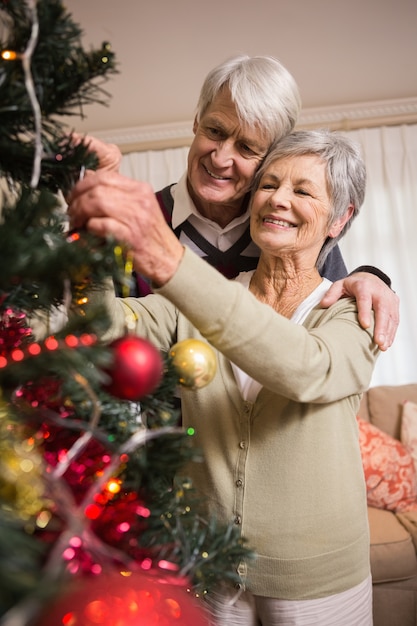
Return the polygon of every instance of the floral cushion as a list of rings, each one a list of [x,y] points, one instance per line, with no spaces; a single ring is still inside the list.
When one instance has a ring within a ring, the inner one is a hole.
[[[417,510],[417,482],[414,462],[411,455],[403,444],[368,422],[357,417],[359,429],[359,440],[367,490],[367,500],[369,506],[390,510],[395,512]]]

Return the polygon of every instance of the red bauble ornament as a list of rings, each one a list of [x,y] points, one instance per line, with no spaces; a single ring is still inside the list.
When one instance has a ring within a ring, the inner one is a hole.
[[[38,624],[44,626],[117,626],[209,626],[209,621],[205,610],[186,590],[184,586],[170,583],[159,577],[153,577],[137,572],[121,573],[102,574],[97,577],[80,579],[55,603],[47,609]]]
[[[163,373],[163,361],[160,353],[154,345],[147,340],[133,335],[128,335],[114,341],[111,345],[113,352],[113,363],[105,370],[111,379],[109,383],[105,385],[105,390],[114,396],[126,400],[137,401],[154,391],[161,381]]]

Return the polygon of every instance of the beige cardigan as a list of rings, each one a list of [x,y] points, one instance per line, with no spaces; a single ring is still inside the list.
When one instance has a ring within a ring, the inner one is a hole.
[[[114,322],[107,340],[123,334],[126,316],[135,313],[137,333],[150,338],[161,350],[168,351],[174,342],[190,337],[203,338],[217,349],[218,371],[213,381],[203,389],[182,391],[183,425],[195,427],[194,445],[203,452],[203,461],[190,464],[187,470],[207,507],[225,522],[234,521],[258,556],[254,563],[240,563],[239,570],[243,581],[255,594],[286,599],[312,599],[344,591],[361,582],[369,575],[369,544],[365,489],[355,417],[361,394],[368,387],[378,350],[372,339],[373,328],[365,331],[358,325],[355,301],[343,298],[329,309],[314,308],[302,326],[293,323],[258,301],[240,284],[228,280],[187,249],[177,273],[157,294],[140,299],[117,299],[109,291],[107,298]],[[231,368],[230,359],[264,386],[253,404],[242,399]]]

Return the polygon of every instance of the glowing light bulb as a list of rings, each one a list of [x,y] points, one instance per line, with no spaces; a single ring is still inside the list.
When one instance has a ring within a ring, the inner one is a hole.
[[[12,60],[16,60],[18,57],[17,53],[11,50],[3,50],[1,53],[1,55],[2,59],[7,61]]]

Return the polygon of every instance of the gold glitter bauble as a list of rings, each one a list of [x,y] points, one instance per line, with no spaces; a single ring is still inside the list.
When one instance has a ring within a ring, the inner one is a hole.
[[[0,399],[0,509],[8,512],[25,521],[39,514],[45,506],[46,502],[44,495],[45,488],[42,477],[43,459],[34,438],[24,432],[24,428],[15,421],[6,403]]]
[[[182,386],[191,389],[195,389],[204,387],[212,381],[216,373],[217,367],[216,357],[214,351],[209,344],[199,340],[193,339],[186,339],[175,344],[170,351],[174,366],[179,375],[179,381]]]

